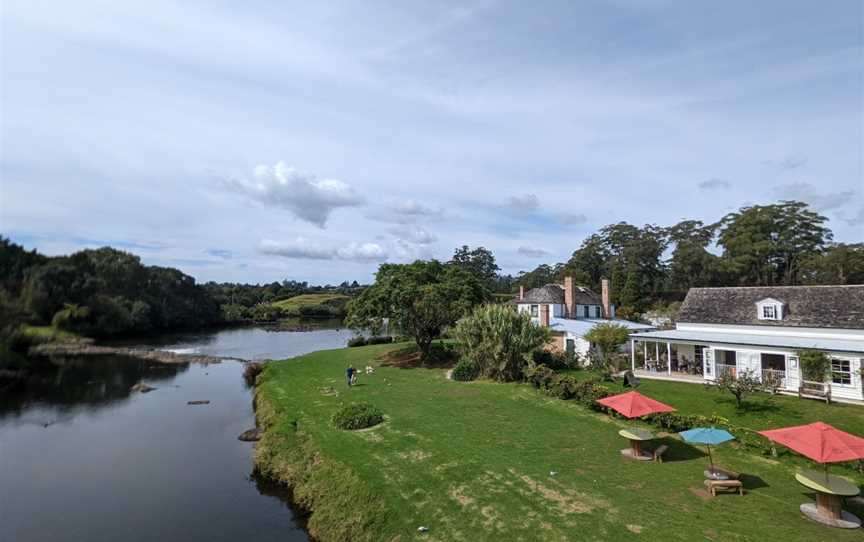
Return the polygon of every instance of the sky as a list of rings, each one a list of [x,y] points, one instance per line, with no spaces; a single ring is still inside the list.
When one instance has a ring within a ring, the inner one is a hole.
[[[685,218],[712,222],[743,206],[793,199],[805,201],[828,218],[837,242],[864,242],[864,3],[857,0],[678,2],[660,0],[392,2],[66,1],[4,0],[0,16],[0,234],[50,255],[108,245],[138,254],[146,264],[177,267],[201,281],[267,282],[286,279],[325,283],[370,279],[380,263],[449,257],[462,244],[491,249],[505,273],[567,260],[583,239],[610,222],[671,225]]]

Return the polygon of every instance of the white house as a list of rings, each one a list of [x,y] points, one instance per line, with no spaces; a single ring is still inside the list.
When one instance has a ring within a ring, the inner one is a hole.
[[[836,399],[863,400],[861,367],[864,356],[864,285],[831,286],[696,288],[690,289],[681,307],[675,330],[631,333],[631,361],[634,370],[641,376],[710,382],[725,371],[735,375],[748,372],[761,379],[771,376],[779,381],[781,391],[798,393],[803,386],[798,356],[800,350],[813,349],[825,352],[831,359],[831,379],[820,391]]]
[[[613,322],[624,326],[633,331],[649,331],[654,327],[625,320],[619,320],[614,318],[614,306],[610,301],[609,281],[605,279],[601,282],[603,294],[599,295],[587,288],[575,285],[572,277],[565,277],[564,284],[550,284],[526,291],[521,286],[519,297],[512,302],[520,313],[525,312],[530,314],[535,324],[549,327],[552,333],[553,339],[550,349],[575,353],[585,357],[588,353],[591,345],[583,337],[592,327],[605,322]]]

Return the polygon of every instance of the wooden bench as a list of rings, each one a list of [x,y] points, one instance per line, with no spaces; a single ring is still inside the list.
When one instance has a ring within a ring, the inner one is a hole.
[[[798,392],[798,398],[809,398],[813,399],[824,400],[827,404],[831,404],[831,383],[818,382],[812,381],[801,381]]]
[[[664,453],[668,450],[668,446],[664,444],[660,446],[653,451],[653,457],[654,461],[662,463],[663,461],[662,457]]]
[[[743,497],[744,493],[743,483],[739,480],[705,480],[705,484],[713,496],[716,497],[717,489],[737,491]]]

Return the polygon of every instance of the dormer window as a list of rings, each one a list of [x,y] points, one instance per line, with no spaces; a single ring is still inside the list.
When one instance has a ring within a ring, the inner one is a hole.
[[[782,320],[783,316],[783,303],[777,300],[768,298],[758,302],[757,304],[757,318],[760,320]]]

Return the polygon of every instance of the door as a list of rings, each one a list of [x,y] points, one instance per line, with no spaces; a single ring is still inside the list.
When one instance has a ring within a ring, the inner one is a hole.
[[[799,360],[797,356],[791,355],[786,357],[786,390],[797,390],[800,385],[800,375]]]
[[[703,370],[703,374],[705,379],[710,380],[715,380],[714,367],[714,352],[712,348],[707,347],[702,350]]]

